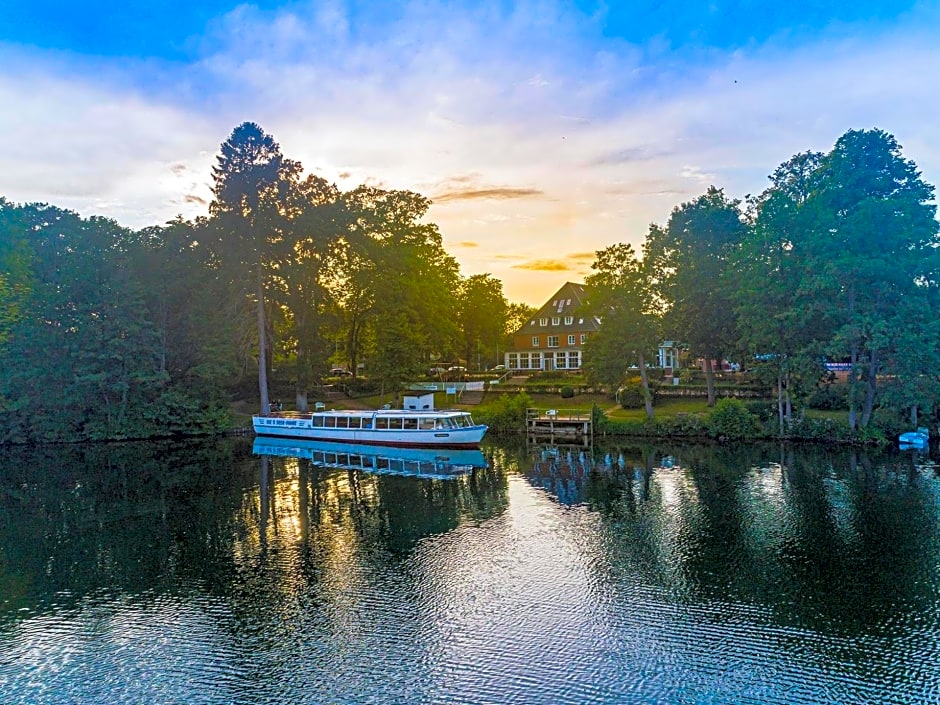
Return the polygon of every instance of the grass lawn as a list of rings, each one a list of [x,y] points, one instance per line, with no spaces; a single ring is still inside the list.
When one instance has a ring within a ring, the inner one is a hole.
[[[685,414],[708,413],[709,410],[706,399],[702,398],[680,398],[676,399],[663,399],[654,404],[654,414],[656,418],[671,418],[679,414]],[[646,418],[645,409],[624,409],[611,401],[611,408],[605,408],[609,418],[619,420],[641,421]]]
[[[606,395],[586,394],[578,394],[571,398],[563,398],[558,394],[547,394],[529,393],[533,408],[544,409],[567,409],[579,411],[590,411],[596,403],[611,419],[626,420],[645,420],[645,409],[624,409],[615,401]],[[686,399],[662,399],[653,407],[656,418],[669,418],[681,413],[690,414],[708,412],[706,399]],[[489,394],[484,399],[484,403],[493,399],[495,395]]]

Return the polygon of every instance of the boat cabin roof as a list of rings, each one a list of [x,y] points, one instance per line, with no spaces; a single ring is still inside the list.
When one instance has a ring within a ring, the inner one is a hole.
[[[469,412],[458,410],[414,410],[392,409],[381,409],[379,410],[338,410],[320,411],[314,412],[314,415],[321,416],[381,417],[383,416],[400,417],[448,417],[469,415]]]

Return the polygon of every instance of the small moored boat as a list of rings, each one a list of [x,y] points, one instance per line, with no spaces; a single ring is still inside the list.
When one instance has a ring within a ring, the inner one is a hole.
[[[312,413],[280,412],[253,416],[254,429],[257,435],[393,446],[444,447],[476,447],[482,439],[487,429],[486,425],[474,423],[470,413],[457,410],[348,410],[316,411]]]
[[[899,445],[903,448],[926,448],[929,443],[929,430],[925,427],[919,427],[916,431],[903,433],[899,435]]]

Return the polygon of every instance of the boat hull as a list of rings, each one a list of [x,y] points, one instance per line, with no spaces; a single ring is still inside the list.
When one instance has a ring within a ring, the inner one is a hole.
[[[907,433],[899,435],[899,444],[902,446],[925,448],[929,445],[929,437],[922,434],[915,433]]]

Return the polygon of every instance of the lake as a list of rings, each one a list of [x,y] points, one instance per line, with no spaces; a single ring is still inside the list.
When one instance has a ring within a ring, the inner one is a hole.
[[[871,453],[831,447],[651,445],[631,443],[589,449],[489,442],[483,448],[484,467],[417,476],[399,474],[389,461],[380,472],[331,466],[315,454],[256,454],[251,438],[2,450],[0,462],[0,701],[10,704],[161,703],[940,703],[940,473],[931,458],[910,452]]]

